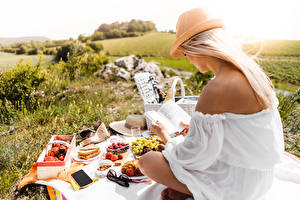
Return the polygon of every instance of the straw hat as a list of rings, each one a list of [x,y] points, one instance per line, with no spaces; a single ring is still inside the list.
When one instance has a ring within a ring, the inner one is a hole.
[[[128,115],[126,118],[126,120],[109,123],[111,124],[109,126],[114,130],[124,135],[131,136],[132,136],[131,132],[131,128],[140,128],[141,132],[143,131],[141,130],[146,130],[146,120],[144,115]]]
[[[217,18],[211,13],[207,10],[203,8],[196,8],[185,12],[179,16],[176,27],[176,40],[174,44],[172,46],[170,50],[170,54],[172,57],[179,58],[185,57],[182,51],[179,47],[182,43],[198,33],[209,30],[215,28],[224,28],[224,24],[222,19]]]

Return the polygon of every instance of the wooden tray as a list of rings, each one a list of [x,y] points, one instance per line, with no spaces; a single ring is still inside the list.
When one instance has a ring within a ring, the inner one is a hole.
[[[130,152],[128,149],[127,151],[123,153],[118,153],[124,156],[123,157],[121,160],[112,161],[114,162],[114,166],[121,166],[127,158],[129,156]],[[105,154],[100,158],[100,162],[102,160],[107,160],[105,158]]]

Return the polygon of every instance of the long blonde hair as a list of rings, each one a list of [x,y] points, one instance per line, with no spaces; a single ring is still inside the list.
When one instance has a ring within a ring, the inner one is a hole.
[[[226,33],[224,29],[218,28],[202,32],[195,35],[191,38],[187,40],[180,46],[185,54],[196,56],[199,55],[203,55],[215,57],[231,63],[239,70],[243,73],[249,82],[255,93],[256,97],[260,103],[266,108],[273,108],[276,104],[276,97],[273,85],[271,81],[256,62],[242,50],[242,46],[235,40]]]

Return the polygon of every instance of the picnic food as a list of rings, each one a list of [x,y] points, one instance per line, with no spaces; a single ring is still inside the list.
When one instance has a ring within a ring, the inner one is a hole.
[[[105,159],[106,159],[110,160],[114,162],[114,161],[123,159],[123,155],[121,154],[117,154],[119,155],[114,154],[111,152],[107,152],[105,155]]]
[[[45,162],[50,161],[64,161],[66,153],[68,149],[68,147],[66,145],[62,144],[54,143],[49,151],[48,150],[47,156],[45,156],[44,160]]]
[[[159,150],[158,149],[158,145],[162,143],[162,141],[157,138],[159,137],[155,136],[152,136],[148,138],[139,138],[135,141],[131,143],[132,147],[132,149],[135,154],[136,155],[140,156],[152,150],[155,151]]]
[[[101,166],[96,170],[103,171],[104,171],[110,168],[112,165],[108,164],[106,164]]]
[[[129,145],[128,143],[120,142],[113,142],[112,144],[108,146],[106,150],[109,152],[117,153],[121,153],[125,152],[129,149]]]
[[[143,175],[138,166],[138,160],[130,160],[132,161],[128,161],[122,166],[121,171],[123,174],[127,174],[129,176],[143,176]]]
[[[81,159],[87,160],[91,158],[93,158],[100,154],[100,148],[93,144],[91,144],[84,147],[80,148],[78,152],[78,157]]]

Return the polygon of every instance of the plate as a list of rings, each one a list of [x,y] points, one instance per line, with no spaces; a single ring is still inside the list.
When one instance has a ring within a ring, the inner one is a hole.
[[[102,156],[102,152],[100,148],[100,154],[92,158],[85,160],[87,159],[82,159],[78,157],[78,151],[80,148],[79,146],[77,147],[76,148],[73,155],[73,159],[77,161],[83,162],[87,162],[92,161],[98,159]]]

